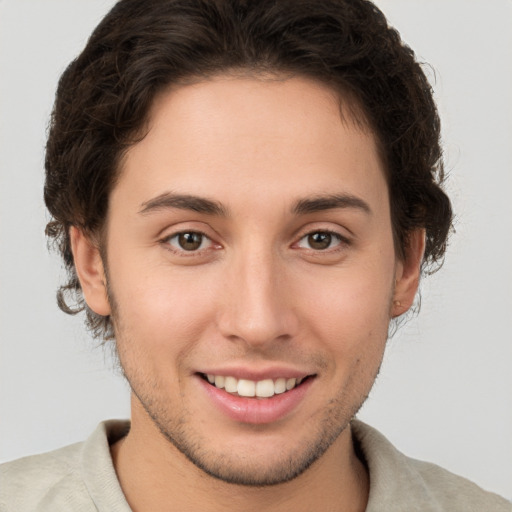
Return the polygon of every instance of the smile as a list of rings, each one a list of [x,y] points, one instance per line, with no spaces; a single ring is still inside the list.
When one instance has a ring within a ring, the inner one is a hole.
[[[305,401],[315,383],[317,375],[298,372],[288,369],[281,371],[276,368],[260,372],[248,370],[237,369],[232,373],[228,370],[219,370],[217,374],[211,370],[203,373],[197,373],[198,381],[212,404],[225,415],[238,423],[267,424],[281,420],[300,407],[301,402]]]
[[[301,384],[308,377],[298,378],[287,378],[267,379],[256,381],[245,379],[238,379],[232,376],[226,376],[207,374],[202,376],[212,385],[219,389],[223,389],[227,392],[243,397],[269,398],[275,395],[282,394],[295,388]]]

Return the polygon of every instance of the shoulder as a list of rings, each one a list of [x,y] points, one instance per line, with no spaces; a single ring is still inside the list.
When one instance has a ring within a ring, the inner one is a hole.
[[[503,498],[493,493],[484,490],[473,482],[463,477],[454,474],[434,464],[409,458],[407,458],[409,469],[415,472],[424,483],[431,497],[444,506],[441,510],[457,510],[485,512],[485,511],[500,512],[512,512],[512,503],[510,503]]]
[[[376,512],[382,510],[436,512],[512,512],[512,504],[494,493],[487,492],[472,482],[431,463],[417,460],[407,457],[398,450],[378,431],[359,421],[353,421],[352,428],[354,438],[368,465],[370,476],[370,494],[367,512]]]
[[[0,465],[0,512],[70,512],[96,512],[102,510],[121,512],[129,512],[129,508],[117,479],[110,454],[110,444],[124,435],[130,427],[127,421],[110,420],[100,424],[87,440],[50,452],[23,458]]]
[[[45,502],[55,504],[55,496],[67,496],[84,494],[86,490],[79,473],[79,461],[82,443],[78,443],[47,453],[26,457],[0,465],[0,512],[15,511],[19,512],[43,509]]]

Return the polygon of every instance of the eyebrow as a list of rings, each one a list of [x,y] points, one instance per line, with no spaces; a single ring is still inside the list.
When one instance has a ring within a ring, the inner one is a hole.
[[[227,212],[223,205],[216,201],[201,197],[187,194],[178,194],[170,192],[166,192],[154,198],[142,203],[139,214],[147,215],[161,210],[174,209],[190,210],[199,213],[216,216],[227,216]]]
[[[349,194],[336,194],[332,195],[323,195],[311,198],[300,199],[295,204],[292,211],[296,214],[300,215],[338,208],[358,209],[368,214],[372,213],[371,209],[367,202],[356,196]]]
[[[146,215],[163,210],[172,209],[177,209],[188,210],[208,215],[224,217],[228,217],[228,210],[219,202],[198,196],[187,194],[179,194],[170,192],[166,192],[158,196],[142,203],[139,214]],[[292,212],[296,215],[303,215],[333,209],[346,208],[353,209],[358,209],[366,213],[371,214],[371,210],[368,204],[363,200],[358,197],[348,194],[335,194],[333,195],[324,195],[301,199],[296,202],[292,208]]]

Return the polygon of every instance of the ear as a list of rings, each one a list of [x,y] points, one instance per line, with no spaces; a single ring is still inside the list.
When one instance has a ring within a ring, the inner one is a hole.
[[[405,251],[404,259],[398,262],[396,266],[395,277],[395,285],[393,301],[391,312],[392,317],[396,317],[406,312],[411,307],[418,289],[422,263],[425,247],[425,229],[419,228],[410,233]]]
[[[84,298],[90,309],[99,315],[103,316],[107,316],[111,314],[111,310],[108,298],[105,274],[103,264],[98,246],[86,235],[78,228],[72,226],[70,229],[70,239],[74,262],[78,278],[80,282]]]

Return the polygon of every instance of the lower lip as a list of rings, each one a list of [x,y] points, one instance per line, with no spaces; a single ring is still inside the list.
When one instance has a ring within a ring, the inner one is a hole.
[[[314,379],[310,377],[297,387],[284,393],[275,395],[268,398],[247,398],[231,394],[210,384],[202,378],[198,377],[202,386],[215,405],[225,414],[232,419],[238,422],[254,424],[264,424],[274,422],[283,418],[297,408],[304,398],[311,386]]]

